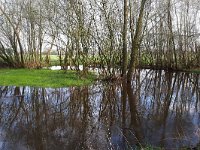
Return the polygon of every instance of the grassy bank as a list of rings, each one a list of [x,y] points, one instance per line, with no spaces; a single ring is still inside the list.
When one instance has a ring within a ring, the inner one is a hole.
[[[200,68],[196,69],[192,69],[186,71],[190,72],[200,74]]]
[[[47,70],[43,69],[39,70],[31,69],[0,69],[0,86],[2,85],[6,86],[10,85],[19,86],[25,86],[44,87],[54,87],[52,88],[60,87],[77,86],[81,86],[90,84],[94,81],[95,77],[94,75],[90,74],[86,77],[88,78],[80,78],[75,71],[68,71],[66,72],[61,70],[57,71]]]

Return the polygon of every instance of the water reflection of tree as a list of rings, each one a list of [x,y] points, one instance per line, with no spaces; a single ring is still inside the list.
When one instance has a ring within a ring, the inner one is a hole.
[[[192,134],[194,134],[193,119],[194,117],[190,116],[191,110],[193,106],[198,106],[194,103],[198,103],[198,97],[196,97],[196,92],[194,92],[198,87],[189,80],[189,76],[184,73],[174,73],[158,71],[147,81],[150,83],[146,83],[143,88],[143,95],[148,95],[141,100],[145,102],[142,107],[148,111],[147,119],[145,122],[149,127],[145,129],[149,135],[149,141],[154,138],[154,144],[160,141],[159,145],[167,147],[173,146],[172,141],[180,147],[180,144],[184,144],[188,145],[188,142],[184,142],[186,138],[191,138]],[[198,81],[198,79],[195,75],[191,78]],[[199,106],[195,108],[199,110]]]
[[[138,110],[138,106],[139,96],[137,91],[137,89],[135,93],[131,84],[127,84],[127,89],[128,99],[130,110],[131,119],[130,128],[134,129],[133,130],[132,135],[134,136],[136,143],[140,145],[142,141],[143,137],[143,131],[141,127],[141,120],[140,116],[141,117]]]
[[[105,146],[108,147],[105,141],[107,134],[101,133],[102,138],[99,135],[100,132],[96,125],[99,124],[94,116],[94,109],[92,105],[92,98],[88,97],[94,92],[88,87],[75,87],[64,90],[62,89],[55,89],[55,90],[39,88],[21,88],[17,87],[12,89],[15,92],[8,92],[9,102],[6,101],[2,104],[4,108],[5,114],[2,118],[4,119],[3,124],[9,124],[10,128],[5,127],[6,132],[8,136],[7,136],[6,140],[11,142],[18,134],[20,136],[16,139],[16,143],[20,143],[20,139],[28,145],[28,147],[32,147],[35,149],[88,149],[92,148],[97,149],[105,149]],[[111,119],[105,119],[107,116],[103,110],[99,121],[106,122]],[[95,139],[98,135],[101,140],[97,140]],[[17,101],[17,105],[13,103]],[[114,115],[113,111],[110,112]],[[14,99],[9,99],[12,97]],[[9,105],[7,107],[7,102]],[[4,97],[6,97],[4,93]]]
[[[199,76],[183,73],[173,73],[161,71],[157,71],[145,73],[142,71],[136,74],[132,84],[122,83],[104,83],[87,87],[78,87],[51,89],[23,87],[0,87],[0,123],[6,134],[5,140],[8,142],[16,144],[9,144],[16,148],[17,143],[24,143],[27,147],[37,149],[115,149],[119,148],[123,149],[133,147],[137,144],[141,145],[146,143],[167,147],[190,145],[198,142],[199,135],[194,135],[199,127],[199,123],[193,120],[198,117],[198,113],[200,108],[199,97]],[[192,143],[190,138],[197,140]]]

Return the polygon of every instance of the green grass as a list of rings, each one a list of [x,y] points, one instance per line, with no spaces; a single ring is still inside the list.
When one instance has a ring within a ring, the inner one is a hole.
[[[144,150],[163,150],[165,149],[158,147],[148,146],[146,147],[141,149]]]
[[[42,70],[30,69],[0,69],[0,85],[5,86],[23,86],[42,87],[50,87],[55,88],[59,87],[78,86],[88,85],[92,83],[94,81],[95,77],[93,74],[89,73],[90,74],[86,77],[88,78],[80,78],[75,71],[68,71],[66,72],[62,70],[56,71],[41,69]]]
[[[200,69],[191,69],[190,71],[194,73],[200,74]]]
[[[53,66],[61,65],[60,64],[59,59],[59,55],[50,55],[50,59],[49,62],[50,60],[50,65]],[[41,56],[43,57],[43,61],[45,62],[45,59],[46,55]],[[62,56],[62,59],[64,59],[64,56]]]
[[[197,68],[193,69],[184,69],[185,72],[193,73],[200,74],[200,68]]]

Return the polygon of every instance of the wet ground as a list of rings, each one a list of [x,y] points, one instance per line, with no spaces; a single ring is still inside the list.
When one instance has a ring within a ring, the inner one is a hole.
[[[91,86],[62,88],[53,89],[49,88],[44,88],[5,86],[0,86],[0,150],[82,150],[126,150],[149,146],[160,147],[167,149],[193,148],[200,144],[200,75],[196,74],[182,73],[174,73],[163,71],[142,70],[134,75],[134,79],[131,84],[119,81],[113,82],[98,82]]]

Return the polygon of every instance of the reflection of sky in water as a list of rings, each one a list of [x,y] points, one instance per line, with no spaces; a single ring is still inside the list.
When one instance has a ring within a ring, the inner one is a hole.
[[[88,87],[75,87],[51,89],[51,88],[43,89],[45,88],[21,87],[18,89],[15,87],[0,87],[1,127],[0,146],[9,148],[8,143],[11,145],[14,137],[16,142],[12,146],[21,144],[24,149],[31,149],[26,146],[26,136],[30,135],[31,140],[36,140],[33,133],[38,127],[37,122],[42,125],[40,130],[44,132],[41,136],[46,143],[50,142],[53,146],[56,142],[60,142],[60,146],[73,145],[73,141],[80,142],[75,146],[79,147],[82,141],[87,146],[92,148],[115,149],[124,149],[130,147],[134,148],[137,143],[149,143],[155,146],[161,146],[169,148],[176,148],[184,146],[195,146],[200,140],[200,115],[199,111],[200,107],[199,98],[199,80],[197,75],[177,74],[172,74],[161,71],[157,71],[143,70],[132,83],[132,92],[137,93],[137,99],[126,100],[124,112],[121,96],[122,88],[122,84],[108,83],[97,83]],[[130,106],[129,101],[136,101],[135,106]],[[16,136],[16,133],[23,137]],[[48,126],[44,126],[46,121]],[[38,119],[35,117],[39,114]],[[8,129],[9,125],[12,128]],[[38,106],[38,113],[36,111]],[[8,124],[12,122],[11,126]],[[142,138],[138,138],[140,135]]]

